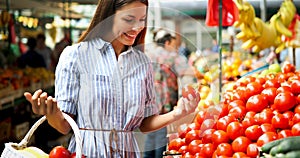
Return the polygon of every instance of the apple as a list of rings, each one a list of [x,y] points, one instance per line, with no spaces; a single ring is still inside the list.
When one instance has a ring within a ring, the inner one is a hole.
[[[274,73],[282,72],[281,71],[281,66],[277,63],[269,65],[269,69],[268,67],[269,71],[269,72]]]
[[[62,146],[57,146],[55,147],[50,151],[49,158],[70,158],[71,156],[71,152],[69,150]]]

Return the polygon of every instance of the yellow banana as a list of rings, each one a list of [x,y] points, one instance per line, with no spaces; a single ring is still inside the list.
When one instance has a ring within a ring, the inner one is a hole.
[[[275,27],[277,31],[281,34],[285,36],[290,37],[292,36],[292,32],[285,26],[284,25],[280,19],[281,18],[277,18],[277,20],[275,20]]]
[[[250,39],[248,40],[242,44],[242,48],[246,50],[252,48],[256,43],[254,40]]]
[[[235,21],[233,25],[236,29],[237,28],[242,24],[240,21]]]
[[[241,33],[240,31],[237,35],[236,33],[236,38],[239,40],[246,41],[244,40],[248,39],[245,33],[241,31]]]
[[[22,150],[19,150],[19,151],[22,155],[27,156],[27,155],[31,157],[29,158],[49,158],[49,155],[45,153],[45,152],[40,149],[36,147],[28,147]]]
[[[254,20],[254,23],[256,30],[259,32],[260,36],[263,28],[263,21],[259,18],[256,17]]]
[[[252,48],[252,51],[257,53],[261,51],[261,49],[258,45],[254,45]]]
[[[275,50],[276,53],[279,53],[286,48],[286,47],[285,43],[281,43]]]

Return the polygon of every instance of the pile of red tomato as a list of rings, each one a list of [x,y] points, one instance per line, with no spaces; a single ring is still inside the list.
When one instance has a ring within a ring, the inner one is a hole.
[[[181,153],[183,157],[196,158],[207,158],[216,157],[220,158],[229,157],[237,158],[242,157],[248,157],[252,158],[259,156],[259,148],[266,143],[281,138],[300,135],[300,72],[295,72],[295,67],[291,64],[285,64],[282,68],[282,72],[275,74],[269,74],[264,77],[258,77],[248,76],[236,82],[233,90],[229,90],[224,93],[223,102],[219,105],[210,106],[198,113],[193,123],[180,126],[178,130],[178,138],[171,140],[168,145],[168,150]]]

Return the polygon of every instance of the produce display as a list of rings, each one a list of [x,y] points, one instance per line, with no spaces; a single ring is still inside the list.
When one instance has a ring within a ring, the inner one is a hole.
[[[294,136],[300,136],[300,72],[295,71],[295,66],[289,63],[284,63],[279,71],[277,65],[270,66],[268,73],[262,73],[244,77],[236,81],[231,89],[226,90],[223,96],[223,101],[219,104],[214,104],[201,109],[196,116],[193,123],[181,125],[178,129],[178,137],[170,141],[168,145],[168,153],[179,154],[183,157],[235,157],[258,157],[264,150],[260,149],[266,144],[279,139]]]
[[[1,98],[14,94],[18,94],[15,92],[19,91],[23,93],[25,91],[34,91],[38,88],[48,88],[54,85],[54,73],[44,68],[32,68],[28,67],[24,69],[0,69],[0,98]]]

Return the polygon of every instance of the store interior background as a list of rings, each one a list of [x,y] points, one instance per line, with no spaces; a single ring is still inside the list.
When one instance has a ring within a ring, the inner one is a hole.
[[[77,42],[79,35],[87,28],[98,0],[6,0],[0,0],[0,12],[6,10],[14,14],[16,20],[15,27],[17,38],[22,42],[26,43],[28,37],[36,35],[40,32],[44,32],[46,36],[46,44],[53,49],[56,42],[60,41],[64,36],[66,32],[70,34],[73,42]],[[162,27],[174,32],[178,33],[178,38],[185,42],[188,48],[193,52],[197,52],[200,54],[206,49],[212,47],[212,40],[218,38],[218,27],[207,27],[205,24],[207,0],[149,0],[150,4],[148,23],[149,25],[149,35],[147,39],[149,43],[152,38],[151,33],[152,29]],[[0,151],[2,151],[4,143],[8,141],[18,142],[22,139],[31,126],[36,120],[38,116],[34,116],[31,112],[30,107],[22,95],[22,91],[15,97],[8,96],[4,98],[0,98]],[[278,11],[282,0],[247,0],[254,6],[257,17],[261,17],[264,21],[268,21],[270,17]],[[48,150],[47,146],[52,146],[58,143],[66,142],[66,137],[62,137],[57,133],[54,132],[45,125],[37,135],[36,140],[43,140],[40,147]],[[238,30],[231,27],[224,27],[222,31],[222,44],[225,49],[229,49],[230,39]],[[7,28],[1,28],[0,41],[0,52],[7,47],[8,43],[3,32]],[[20,17],[29,18],[38,20],[38,25],[33,27],[28,25],[28,22],[21,21]],[[234,40],[234,50],[242,50],[239,48],[240,44],[238,40]],[[293,0],[297,9],[299,15],[300,7],[300,0]],[[44,88],[51,94],[53,94],[53,85]],[[52,131],[46,135],[40,134],[46,131]]]

